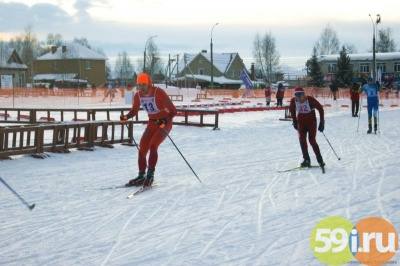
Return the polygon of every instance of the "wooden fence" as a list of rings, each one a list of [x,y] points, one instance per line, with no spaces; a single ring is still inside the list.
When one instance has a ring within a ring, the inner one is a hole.
[[[91,121],[89,122],[75,122],[33,125],[11,126],[0,127],[0,159],[5,159],[13,155],[29,154],[39,158],[46,158],[45,152],[69,152],[69,149],[74,148],[85,150],[93,150],[94,146],[108,147],[113,148],[112,144],[120,143],[134,146],[133,131],[133,121],[129,121],[124,125],[115,121]]]
[[[37,108],[33,109],[29,108],[0,108],[0,123],[17,123],[21,124],[26,123],[30,124],[49,123],[72,121],[97,121],[99,116],[101,120],[114,121],[119,120],[119,116],[124,113],[126,114],[131,108],[91,108],[69,109],[59,109],[55,108],[51,109],[41,108]],[[175,125],[195,126],[202,127],[211,127],[214,129],[218,129],[219,125],[219,110],[190,109],[182,108],[177,108],[178,114],[173,123]],[[140,119],[138,114],[133,121],[135,123],[147,123],[148,119]],[[205,116],[211,116],[211,122],[205,122]],[[194,121],[194,117],[198,117],[199,121]],[[183,117],[184,121],[176,121]]]

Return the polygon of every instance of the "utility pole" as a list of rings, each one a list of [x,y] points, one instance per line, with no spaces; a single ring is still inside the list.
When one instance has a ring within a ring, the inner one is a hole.
[[[176,77],[178,77],[179,71],[179,54],[176,55],[177,58],[176,61],[177,59],[176,63],[177,69],[176,73]],[[180,83],[178,80],[177,78],[177,84],[179,82],[179,86],[178,86],[179,88],[181,84]]]
[[[220,24],[219,23],[215,23],[212,27],[211,30],[211,32],[210,37],[211,35],[210,44],[210,51],[211,67],[211,72],[210,70],[211,76],[211,80],[210,87],[213,88],[214,84],[213,86],[214,80],[214,76],[213,78],[214,74],[213,67],[214,67],[213,62],[213,31],[216,26]]]
[[[381,22],[381,18],[379,14],[376,15],[376,21],[373,20],[371,14],[369,14],[370,19],[371,19],[373,30],[373,78],[375,82],[377,81],[376,68],[376,37],[377,25]]]

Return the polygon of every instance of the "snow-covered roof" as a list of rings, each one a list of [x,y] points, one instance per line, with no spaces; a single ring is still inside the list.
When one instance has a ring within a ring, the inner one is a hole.
[[[376,60],[400,60],[400,52],[391,52],[389,53],[376,53]],[[351,60],[358,61],[370,61],[374,58],[372,53],[358,53],[356,54],[348,54]],[[331,55],[323,55],[319,56],[319,60],[322,61],[335,61],[339,58],[340,54],[335,54]]]
[[[27,66],[24,64],[22,62],[17,54],[16,53],[17,58],[16,62],[12,57],[15,51],[15,49],[3,47],[0,47],[0,68],[17,69],[27,69]]]
[[[242,80],[237,80],[229,79],[223,76],[219,77],[213,77],[213,82],[219,84],[223,85],[224,84],[228,85],[229,84],[234,85],[239,84],[239,85],[243,83]],[[179,80],[183,80],[186,78],[191,79],[195,79],[200,81],[211,82],[211,77],[207,75],[201,75],[197,74],[193,75],[188,74],[183,77],[180,77],[176,79]]]
[[[106,60],[105,56],[95,51],[90,49],[87,47],[75,42],[72,42],[65,45],[57,47],[56,51],[55,52],[51,51],[37,58],[37,60],[54,60],[73,59],[77,59],[100,60]],[[66,47],[65,52],[63,52],[63,47]]]
[[[216,68],[222,73],[226,73],[232,63],[238,54],[239,53],[214,53],[213,51],[213,63]],[[199,55],[203,56],[205,58],[210,62],[211,62],[211,54],[207,52],[200,52],[202,53],[192,54],[184,53],[183,58],[180,63],[181,66],[189,65],[193,59],[194,59]]]
[[[36,81],[36,80],[40,81],[41,80],[65,80],[76,79],[74,78],[78,75],[75,73],[66,73],[64,74],[38,74],[34,75],[33,79]]]

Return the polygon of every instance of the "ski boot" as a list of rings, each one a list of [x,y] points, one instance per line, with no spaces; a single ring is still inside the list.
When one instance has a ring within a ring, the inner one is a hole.
[[[367,134],[371,134],[372,132],[372,123],[371,119],[369,119],[368,128]]]
[[[318,163],[321,168],[323,173],[325,173],[325,164],[321,155],[318,155],[317,158]]]
[[[151,187],[153,183],[154,177],[154,171],[156,170],[152,169],[148,169],[146,177],[143,184],[143,187]]]
[[[129,180],[130,181],[126,184],[125,185],[126,187],[137,186],[142,186],[144,184],[145,180],[145,172],[139,172],[138,176],[136,178]]]
[[[374,133],[377,134],[377,128],[378,126],[377,119],[378,118],[374,117]]]
[[[311,163],[309,159],[304,159],[304,160],[300,165],[301,168],[307,168],[311,167]]]

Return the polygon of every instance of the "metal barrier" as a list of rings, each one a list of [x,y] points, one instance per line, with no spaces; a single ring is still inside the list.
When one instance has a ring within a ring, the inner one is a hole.
[[[70,109],[53,109],[37,108],[33,109],[29,108],[0,108],[0,123],[17,123],[22,124],[26,123],[30,124],[63,122],[68,121],[97,121],[98,116],[101,116],[101,120],[113,121],[119,120],[119,116],[123,113],[127,113],[131,108],[92,108]],[[194,126],[203,127],[212,127],[213,129],[217,129],[219,125],[219,111],[217,110],[189,109],[183,108],[177,108],[178,116],[183,116],[185,121],[174,121],[173,124],[176,125]],[[139,114],[134,118],[133,123],[147,123],[148,120],[140,119]],[[204,120],[204,116],[214,116],[213,122],[207,124]],[[194,116],[199,116],[200,122],[194,122],[188,118]]]
[[[93,146],[99,146],[113,148],[112,144],[119,143],[133,146],[133,121],[128,121],[126,127],[119,122],[107,121],[93,121],[89,122],[79,122],[61,123],[34,125],[12,126],[0,127],[0,159],[5,159],[13,155],[30,154],[38,158],[46,158],[45,152],[69,152],[69,149],[76,148],[83,150],[93,150]]]

